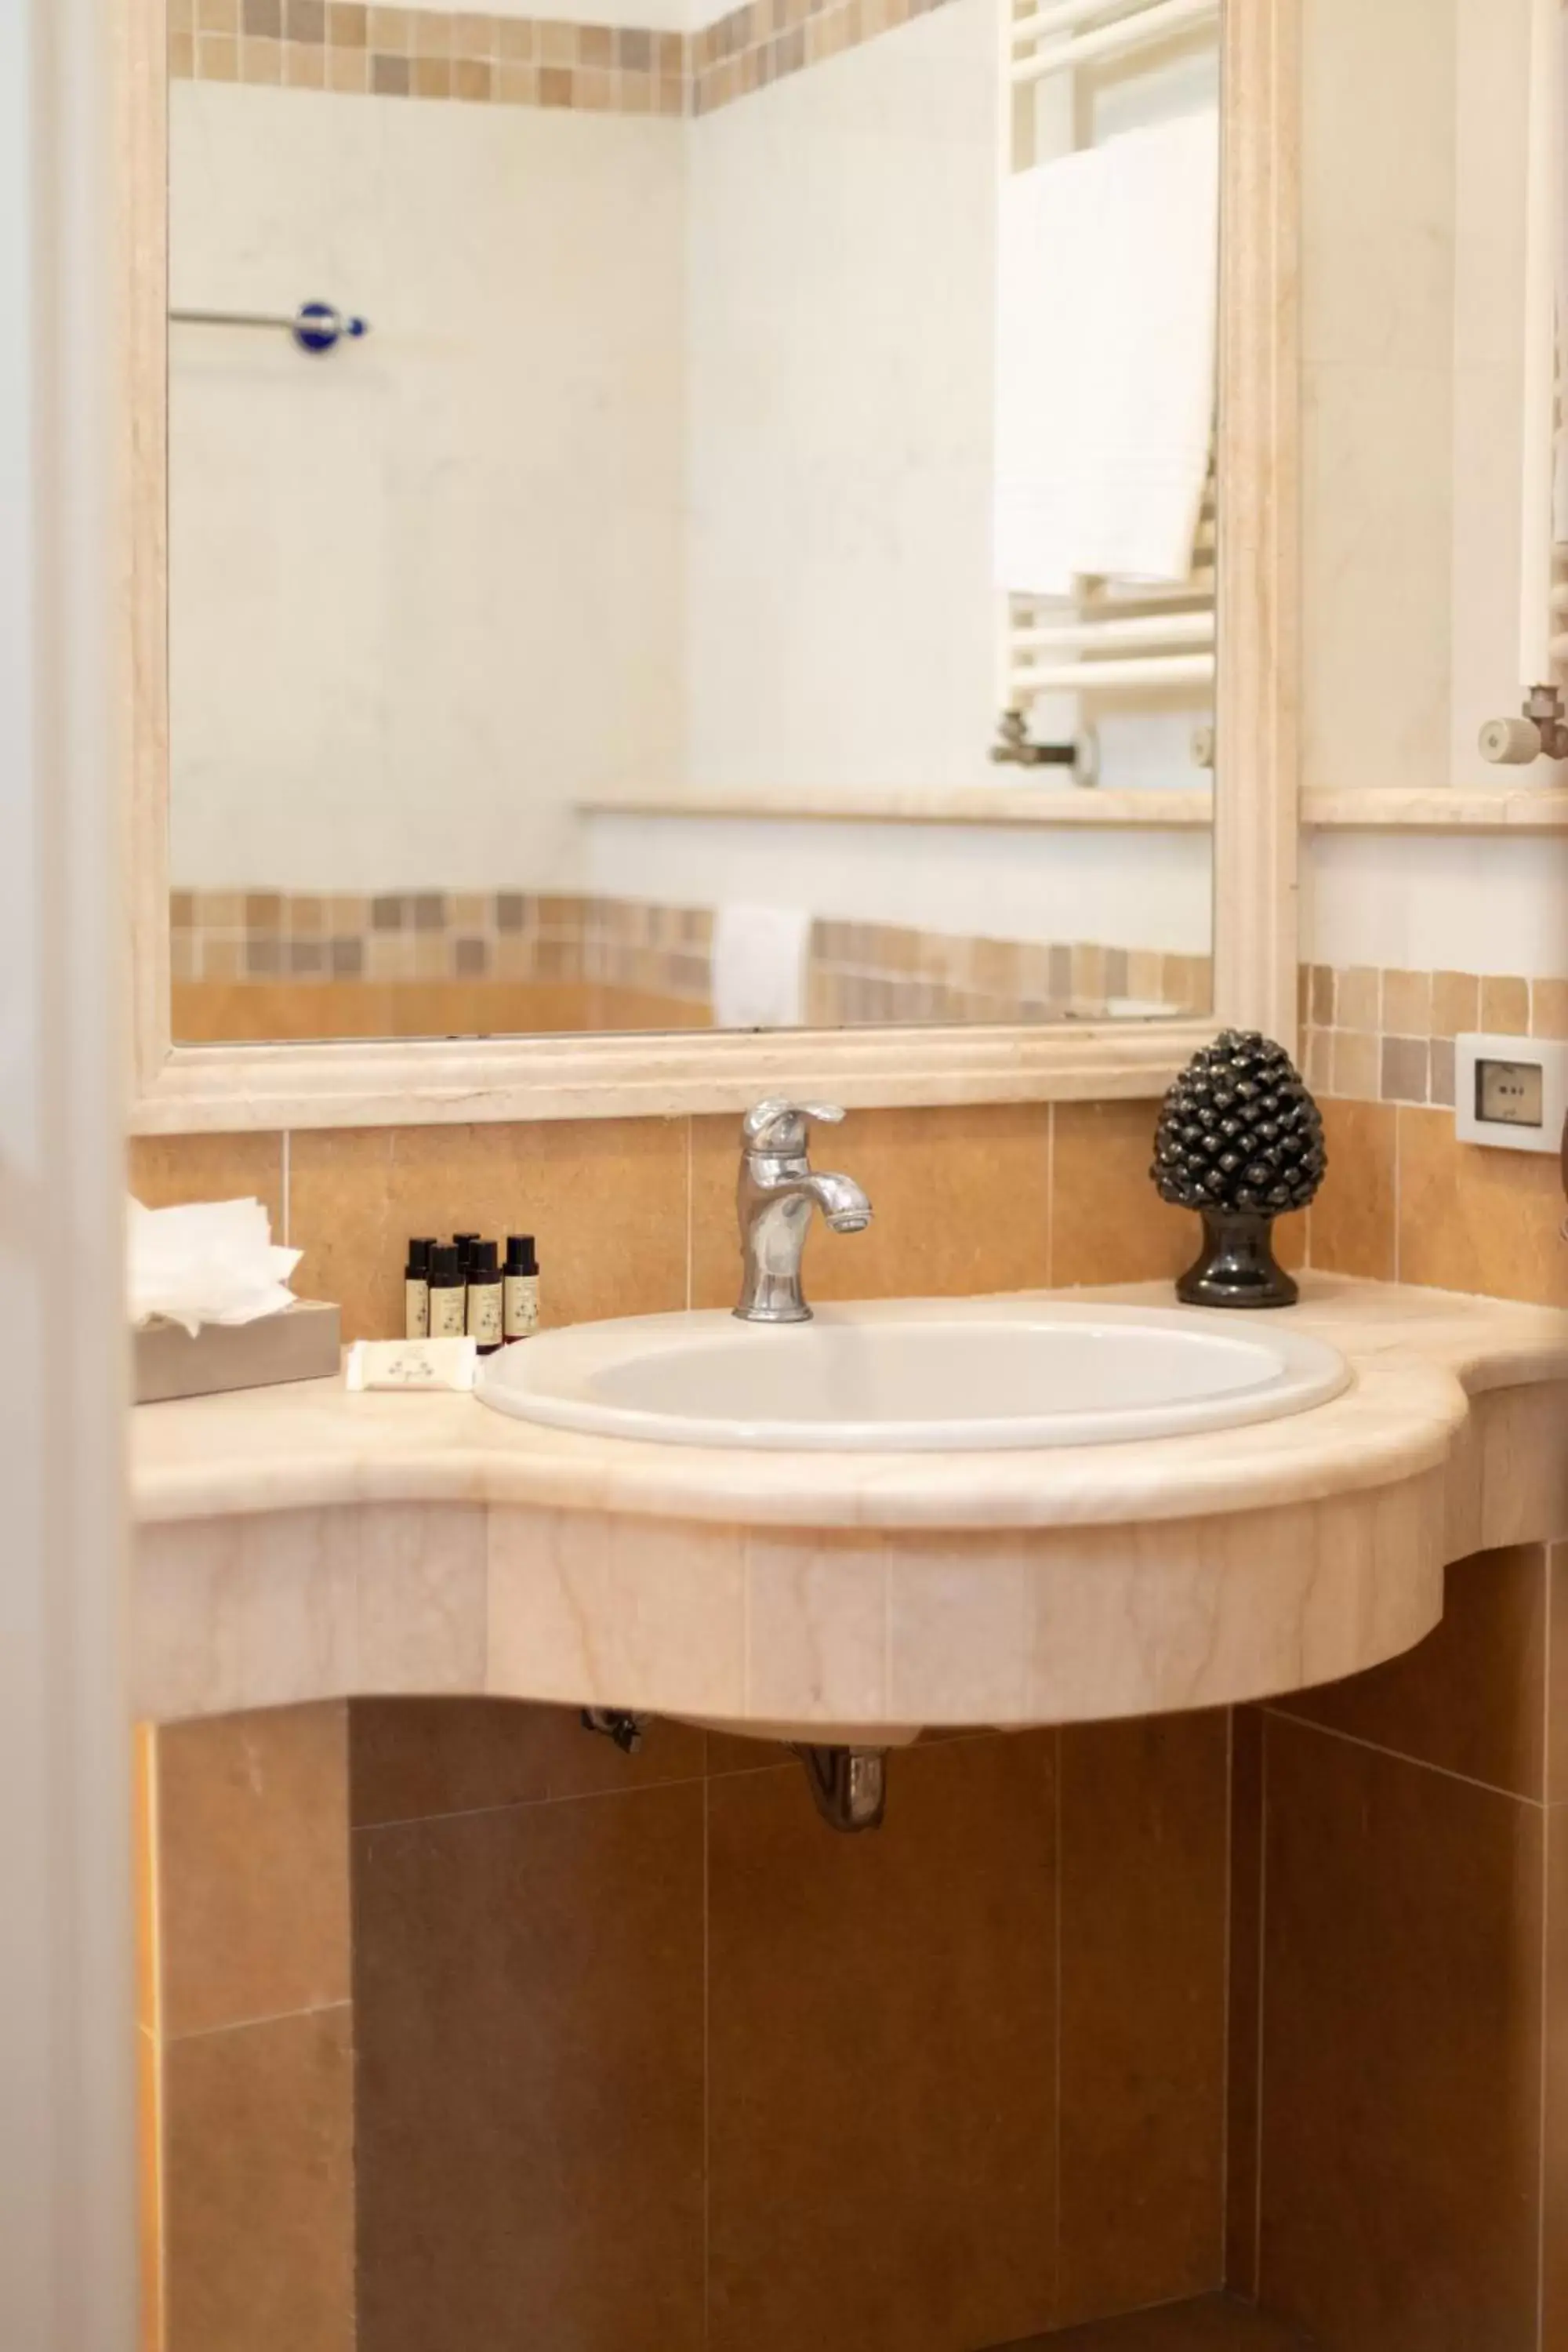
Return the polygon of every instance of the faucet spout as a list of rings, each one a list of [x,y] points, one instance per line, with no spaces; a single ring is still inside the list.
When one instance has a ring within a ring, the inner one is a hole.
[[[737,1198],[742,1266],[742,1287],[735,1316],[751,1322],[799,1323],[812,1318],[800,1287],[801,1261],[813,1212],[819,1211],[832,1230],[847,1234],[863,1232],[872,1220],[871,1205],[862,1188],[848,1175],[811,1171],[805,1149],[805,1120],[840,1114],[772,1102],[759,1107],[747,1118]]]

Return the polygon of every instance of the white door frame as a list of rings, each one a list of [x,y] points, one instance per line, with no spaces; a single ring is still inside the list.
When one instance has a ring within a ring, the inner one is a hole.
[[[120,1012],[124,978],[114,713],[115,489],[110,15],[107,0],[0,0],[0,2338],[8,2352],[130,2352],[136,2340],[130,1732],[125,1699]]]

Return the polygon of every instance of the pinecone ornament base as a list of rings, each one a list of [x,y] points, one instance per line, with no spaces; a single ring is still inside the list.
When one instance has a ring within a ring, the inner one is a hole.
[[[1272,1246],[1273,1217],[1252,1213],[1209,1211],[1203,1213],[1203,1245],[1196,1262],[1176,1281],[1177,1297],[1185,1304],[1232,1308],[1267,1308],[1289,1307],[1299,1299],[1299,1286],[1275,1258]]]

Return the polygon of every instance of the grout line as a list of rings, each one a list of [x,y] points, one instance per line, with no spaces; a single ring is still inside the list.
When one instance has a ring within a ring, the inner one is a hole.
[[[223,2034],[253,2030],[277,2023],[342,2013],[352,2015],[353,2007],[352,1998],[345,1997],[277,2012],[265,2012],[236,2019],[183,2033],[164,2034],[162,2041],[164,2049],[212,2039]]]
[[[1401,1279],[1402,1234],[1402,1148],[1404,1127],[1403,1108],[1395,1108],[1394,1130],[1393,1210],[1393,1279],[1397,1284]]]
[[[1266,1715],[1298,1728],[1314,1732],[1415,1769],[1425,1770],[1504,1801],[1547,1810],[1545,1796],[1537,1798],[1407,1753],[1309,1717],[1295,1715],[1283,1708],[1263,1704],[1260,1710]]]
[[[1046,1146],[1047,1242],[1046,1288],[1055,1287],[1056,1227],[1056,1105],[1053,1100],[1047,1107]]]
[[[1537,2344],[1545,2346],[1548,2163],[1551,2007],[1550,2003],[1552,1909],[1552,1679],[1553,1573],[1552,1547],[1543,1547],[1542,1573],[1544,1580],[1544,1615],[1542,1770],[1544,1801],[1542,1808],[1541,1843],[1542,1921],[1540,1959],[1540,2058],[1538,2200],[1536,2217],[1537,2253]]]
[[[574,1790],[519,1798],[506,1801],[385,1820],[356,1822],[351,1824],[351,1836],[360,1837],[394,1830],[405,1830],[532,1810],[544,1806],[584,1803],[654,1794],[673,1789],[704,1785],[706,1773],[691,1773],[660,1780],[634,1783],[622,1788]],[[788,1758],[747,1769],[752,1770],[786,1769]]]
[[[1259,1790],[1257,1990],[1257,2014],[1254,2138],[1254,2202],[1251,2257],[1251,2301],[1260,2305],[1263,2298],[1262,2226],[1264,2191],[1265,2043],[1267,2005],[1266,1995],[1267,1906],[1268,1895],[1268,1741],[1267,1721],[1260,1730],[1258,1759]]]
[[[710,2343],[711,2322],[711,2043],[710,2019],[710,1780],[705,1774],[702,1799],[702,2340],[705,2352]]]
[[[1059,2325],[1061,2298],[1062,2176],[1063,1912],[1063,1783],[1065,1772],[1065,1743],[1062,1726],[1055,1731],[1056,1750],[1054,1781],[1055,1887],[1054,1917],[1055,1959],[1055,1990],[1053,2032],[1054,2097],[1053,2102],[1053,2189],[1054,2196],[1052,2322]]]
[[[692,1311],[694,1292],[694,1224],[695,1204],[694,1155],[695,1150],[694,1118],[689,1113],[684,1121],[686,1139],[685,1168],[685,1306],[688,1312]]]
[[[1231,2119],[1234,1939],[1236,1708],[1234,1705],[1226,1710],[1226,1754],[1225,1854],[1223,2047],[1221,2129],[1221,2172],[1218,2219],[1219,2232],[1218,2275],[1223,2285],[1227,2284],[1231,2158]]]

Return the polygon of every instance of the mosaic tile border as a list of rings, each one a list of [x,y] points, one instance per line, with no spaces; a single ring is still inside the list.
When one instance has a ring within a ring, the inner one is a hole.
[[[171,895],[172,972],[176,982],[226,984],[438,982],[595,983],[636,989],[702,1008],[711,1001],[711,910],[560,894],[430,892],[360,895],[174,891]],[[808,973],[808,1018],[815,1026],[880,1022],[977,1024],[1104,1018],[1110,1003],[1131,1000],[1167,1018],[1205,1010],[1212,1000],[1210,960],[1117,949],[1092,942],[1047,944],[929,932],[886,925],[821,920],[813,925]]]
[[[382,96],[681,118],[707,114],[934,11],[946,0],[746,0],[694,35],[500,15],[367,5],[369,0],[168,0],[170,78]]]
[[[1455,1101],[1455,1037],[1475,1032],[1558,1039],[1568,1038],[1568,978],[1540,978],[1386,968],[1312,966],[1301,969],[1300,997],[1304,1074],[1310,1087],[1321,1095],[1353,1100],[1452,1108]]]
[[[168,63],[171,78],[382,96],[682,118],[689,111],[689,43],[681,34],[488,14],[367,5],[364,0],[170,0]]]

